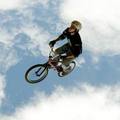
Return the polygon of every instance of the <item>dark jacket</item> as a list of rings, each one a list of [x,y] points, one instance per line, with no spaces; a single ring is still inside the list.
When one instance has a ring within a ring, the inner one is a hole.
[[[62,40],[66,38],[68,39],[70,44],[70,48],[72,52],[75,57],[76,57],[80,56],[78,55],[82,53],[82,43],[81,38],[79,33],[77,32],[73,35],[71,35],[68,31],[69,28],[67,28],[67,29],[63,31],[63,33],[57,38]]]

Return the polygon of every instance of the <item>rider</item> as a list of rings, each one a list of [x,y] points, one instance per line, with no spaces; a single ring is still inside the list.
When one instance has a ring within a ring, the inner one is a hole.
[[[64,57],[63,64],[67,66],[68,65],[70,65],[68,64],[82,53],[82,43],[81,38],[79,33],[79,29],[80,30],[82,26],[80,22],[76,20],[74,20],[73,22],[72,20],[70,27],[69,27],[63,31],[63,33],[56,39],[49,42],[49,44],[52,48],[54,46],[57,41],[62,40],[66,38],[67,38],[68,42],[69,43],[64,44],[63,46],[56,49],[55,52],[57,54],[61,54],[66,53],[66,56]]]

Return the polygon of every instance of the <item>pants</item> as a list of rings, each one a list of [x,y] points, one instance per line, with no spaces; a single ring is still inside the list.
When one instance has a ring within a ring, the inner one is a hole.
[[[65,44],[59,48],[58,47],[55,51],[55,54],[61,54],[66,53],[67,55],[63,60],[62,64],[67,65],[65,66],[70,65],[68,64],[74,60],[74,58],[66,58],[69,56],[73,55],[70,49],[70,45],[67,43]]]

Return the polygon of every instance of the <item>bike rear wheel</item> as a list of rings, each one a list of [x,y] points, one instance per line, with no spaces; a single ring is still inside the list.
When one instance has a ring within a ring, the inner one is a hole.
[[[37,83],[43,80],[44,80],[44,79],[48,74],[48,69],[47,64],[37,64],[33,66],[32,66],[26,71],[25,76],[26,81],[30,83]]]
[[[63,77],[67,75],[73,71],[76,65],[77,64],[73,61],[69,64],[70,68],[71,69],[69,69],[64,72],[58,72],[58,76],[61,77]]]

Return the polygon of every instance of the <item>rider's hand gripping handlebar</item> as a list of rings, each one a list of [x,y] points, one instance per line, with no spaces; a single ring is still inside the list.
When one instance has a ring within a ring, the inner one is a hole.
[[[54,40],[49,42],[49,46],[52,47],[55,45],[56,41]]]

